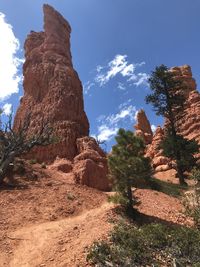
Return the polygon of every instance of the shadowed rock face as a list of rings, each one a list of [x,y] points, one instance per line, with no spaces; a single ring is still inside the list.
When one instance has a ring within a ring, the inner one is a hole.
[[[26,114],[30,113],[30,118],[31,122],[28,134],[31,135],[37,132],[40,128],[42,120],[50,122],[55,131],[55,136],[59,138],[59,143],[50,146],[37,149],[37,156],[38,160],[53,160],[56,156],[65,157],[72,160],[77,154],[76,143],[76,139],[84,136],[88,136],[89,132],[89,125],[88,120],[84,111],[82,85],[76,72],[73,68],[70,49],[70,36],[71,28],[67,21],[56,11],[48,5],[44,5],[44,32],[31,32],[26,39],[24,47],[25,51],[25,62],[23,67],[24,81],[24,96],[22,99],[14,121],[14,130],[18,129],[21,122],[23,122]]]
[[[24,88],[24,94],[14,120],[14,130],[17,131],[24,122],[28,113],[30,116],[30,125],[26,136],[31,136],[40,131],[43,121],[50,123],[54,131],[54,135],[58,140],[58,143],[43,147],[37,147],[32,150],[27,157],[36,159],[41,162],[51,162],[58,158],[64,158],[68,160],[64,167],[66,171],[73,172],[76,182],[102,190],[109,190],[109,184],[107,174],[107,163],[106,156],[93,138],[89,137],[89,123],[86,115],[84,111],[83,94],[82,85],[76,72],[73,68],[70,49],[70,35],[71,29],[68,23],[58,12],[48,5],[44,5],[44,32],[31,32],[26,39],[24,47],[25,51],[25,62],[23,68],[24,80],[23,84]]]
[[[184,92],[186,99],[182,112],[177,113],[175,117],[176,121],[176,128],[179,134],[183,135],[186,138],[191,139],[195,139],[200,145],[200,95],[196,88],[196,83],[192,76],[191,67],[186,65],[179,67],[174,67],[170,70],[174,75],[175,77],[183,82],[183,88],[180,88],[180,90],[184,90]],[[147,147],[147,155],[153,159],[153,166],[156,171],[164,171],[170,168],[170,160],[162,156],[162,151],[159,150],[159,145],[164,136],[164,132],[167,130],[168,124],[166,120],[163,130],[161,127],[158,127],[154,135],[151,143]],[[196,158],[200,159],[200,153]]]

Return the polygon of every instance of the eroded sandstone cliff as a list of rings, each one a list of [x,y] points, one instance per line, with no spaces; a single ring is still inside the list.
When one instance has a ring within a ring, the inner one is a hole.
[[[195,139],[200,145],[200,93],[197,91],[195,79],[192,76],[191,68],[187,65],[183,65],[185,66],[174,67],[169,70],[174,74],[175,78],[182,81],[182,88],[179,88],[179,90],[184,90],[184,93],[186,100],[182,111],[176,114],[175,118],[176,120],[176,128],[178,133],[189,139]],[[147,145],[146,154],[152,159],[152,163],[155,171],[164,171],[170,169],[171,162],[167,158],[162,156],[162,152],[159,146],[160,142],[163,140],[164,134],[167,128],[167,120],[162,128],[159,126],[153,135],[152,142]],[[196,156],[200,159],[200,154]],[[146,129],[143,134],[145,135]],[[142,129],[142,127],[139,128]]]

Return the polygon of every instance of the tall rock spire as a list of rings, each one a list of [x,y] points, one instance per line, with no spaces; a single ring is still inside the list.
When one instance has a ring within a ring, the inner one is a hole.
[[[150,126],[149,120],[148,120],[144,110],[142,109],[137,112],[137,124],[133,126],[136,130],[136,135],[142,137],[145,143],[146,144],[150,144],[152,141],[153,134],[151,128],[151,124]]]
[[[26,114],[30,114],[30,119],[31,123],[28,131],[28,135],[32,135],[37,132],[40,128],[42,120],[47,121],[52,125],[55,131],[55,136],[59,138],[59,143],[38,149],[35,157],[41,160],[53,160],[57,156],[72,159],[77,155],[76,139],[89,135],[89,125],[87,117],[84,111],[82,85],[76,72],[73,68],[70,49],[70,36],[71,28],[69,24],[58,12],[48,5],[44,5],[43,9],[44,13],[44,32],[37,32],[31,31],[26,40],[24,45],[25,53],[25,62],[23,67],[24,81],[24,96],[22,99],[14,121],[14,130],[18,129],[25,118]]]

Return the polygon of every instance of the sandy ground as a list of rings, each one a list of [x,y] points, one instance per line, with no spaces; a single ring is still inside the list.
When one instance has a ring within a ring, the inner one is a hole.
[[[68,174],[50,170],[40,170],[40,166],[35,166],[36,171],[40,177],[33,181],[19,180],[23,187],[11,188],[0,188],[0,267],[40,267],[44,266],[53,267],[68,267],[89,266],[86,260],[86,255],[88,247],[95,241],[106,237],[114,225],[110,223],[110,219],[114,216],[114,206],[107,202],[107,194],[84,186],[78,186],[73,183],[73,178]],[[178,224],[188,224],[192,223],[181,213],[183,208],[179,199],[168,196],[162,193],[151,190],[143,189],[138,189],[134,193],[140,201],[138,209],[147,220],[154,221],[163,221]]]

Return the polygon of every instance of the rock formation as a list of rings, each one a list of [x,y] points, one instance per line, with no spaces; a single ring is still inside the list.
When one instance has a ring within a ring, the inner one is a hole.
[[[136,131],[135,130],[136,135],[142,137],[144,140],[145,144],[150,144],[152,142],[153,132],[152,132],[150,124],[148,119],[147,118],[145,113],[142,109],[138,111],[137,116],[137,124],[133,127],[135,127]]]
[[[82,85],[76,72],[73,68],[70,47],[70,35],[71,29],[69,24],[58,12],[48,5],[44,5],[44,32],[37,32],[31,31],[26,40],[24,45],[25,53],[25,62],[23,66],[24,82],[23,81],[24,91],[24,95],[20,102],[20,106],[16,114],[14,122],[14,130],[17,131],[23,123],[28,113],[30,117],[30,123],[27,135],[30,136],[40,131],[43,122],[50,123],[54,130],[55,137],[58,138],[58,142],[45,147],[38,147],[32,151],[31,156],[35,158],[39,161],[46,161],[50,162],[56,159],[56,157],[63,158],[72,161],[79,154],[88,148],[80,148],[78,140],[85,137],[96,145],[89,149],[89,156],[88,160],[91,160],[93,165],[91,171],[91,164],[85,164],[83,168],[90,176],[88,184],[98,188],[97,183],[101,183],[101,189],[107,190],[108,186],[106,175],[107,168],[105,155],[97,145],[94,139],[89,139],[89,123],[86,115],[84,109]],[[104,170],[98,178],[90,172],[99,168],[99,163]],[[93,161],[92,153],[96,155],[98,153],[103,163]],[[98,182],[92,181],[90,180],[94,179]],[[101,178],[101,182],[96,180]],[[83,180],[82,178],[76,180]]]
[[[170,71],[174,73],[175,78],[181,80],[183,83],[183,88],[180,88],[180,90],[184,90],[184,93],[186,100],[182,111],[176,114],[175,118],[176,120],[176,126],[178,133],[189,139],[195,139],[200,145],[200,94],[196,88],[196,83],[192,76],[191,68],[187,65],[183,65],[185,66],[171,68]],[[165,130],[167,129],[167,122],[165,122],[164,128],[158,127],[154,135],[151,143],[147,147],[147,155],[153,159],[153,166],[156,171],[164,171],[170,168],[170,162],[167,158],[162,156],[162,152],[159,148],[159,144],[163,138]],[[200,154],[196,156],[200,159]]]
[[[108,190],[109,186],[102,177],[106,177],[107,173],[108,173],[107,164],[107,160],[103,151],[99,147],[94,139],[90,137],[85,137],[77,139],[77,142],[78,154],[74,159],[74,166],[73,168],[75,176],[75,179],[77,183],[83,184],[100,189],[101,190]]]
[[[147,156],[152,159],[152,165],[154,169],[156,172],[165,171],[169,169],[170,169],[169,162],[170,164],[170,160],[162,155],[162,151],[160,148],[160,144],[164,137],[164,133],[163,129],[159,126],[156,130],[153,137],[151,144],[148,145],[146,149],[146,156]]]

